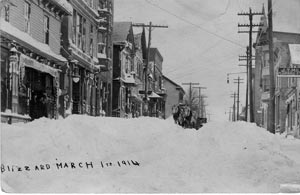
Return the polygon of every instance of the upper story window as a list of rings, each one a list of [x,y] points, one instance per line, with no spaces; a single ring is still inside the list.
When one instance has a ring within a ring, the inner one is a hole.
[[[44,43],[49,44],[49,17],[45,15],[44,18]]]
[[[86,50],[86,20],[84,17],[82,20],[82,47],[81,48],[84,53]]]
[[[76,24],[77,30],[76,30],[77,32],[77,47],[80,48],[82,47],[82,16],[79,14],[77,14],[77,20],[76,18],[77,26]]]
[[[72,43],[75,44],[77,43],[77,35],[76,30],[77,32],[76,24],[77,26],[77,13],[75,9],[73,11],[73,19],[72,34]]]
[[[30,33],[30,22],[31,8],[29,3],[27,2],[25,2],[24,7],[24,15],[25,23],[25,27],[24,31],[28,33]]]
[[[269,54],[267,51],[264,56],[264,65],[263,63],[264,67],[268,67],[269,65]]]
[[[94,38],[93,40],[94,34],[93,35],[94,29],[94,27],[91,23],[90,28],[90,36],[89,51],[89,55],[92,56],[94,55]]]
[[[99,8],[102,9],[106,8],[107,7],[106,4],[106,0],[99,0],[98,5]]]
[[[4,6],[5,16],[5,21],[9,22],[9,11],[10,7],[8,3],[7,5]]]

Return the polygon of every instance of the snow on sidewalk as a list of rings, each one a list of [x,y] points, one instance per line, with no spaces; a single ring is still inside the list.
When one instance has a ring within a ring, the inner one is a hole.
[[[231,123],[227,122],[217,122],[209,123],[197,131],[193,129],[184,129],[174,124],[172,120],[163,120],[146,117],[129,119],[113,118],[101,118],[73,115],[66,119],[58,120],[41,119],[27,124],[2,125],[2,189],[11,192],[66,192],[123,193],[128,192],[137,193],[216,192],[279,192],[281,184],[300,183],[300,160],[296,154],[299,140],[287,140],[269,133],[264,129],[257,127],[253,124],[242,122]]]

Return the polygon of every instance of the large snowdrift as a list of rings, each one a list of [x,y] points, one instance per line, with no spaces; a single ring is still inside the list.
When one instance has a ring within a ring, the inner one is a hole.
[[[100,118],[74,115],[62,120],[50,120],[45,118],[26,124],[2,125],[2,189],[11,192],[105,192],[115,193],[124,192],[140,193],[213,192],[279,192],[280,184],[289,183],[300,183],[300,169],[298,157],[294,155],[297,151],[288,154],[282,151],[283,147],[300,146],[300,140],[285,140],[281,137],[270,134],[266,130],[244,122],[228,123],[209,123],[197,131],[193,129],[184,129],[174,124],[172,120],[162,120],[148,117],[133,119],[109,118]]]

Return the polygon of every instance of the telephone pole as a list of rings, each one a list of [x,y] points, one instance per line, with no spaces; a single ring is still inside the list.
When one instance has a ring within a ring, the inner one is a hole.
[[[228,122],[229,121],[231,121],[232,110],[231,112],[232,107],[229,107],[229,111],[227,113],[225,110],[225,114],[229,114]]]
[[[147,25],[143,23],[138,23],[132,24],[132,26],[137,27],[141,27],[146,28],[144,27],[149,27],[149,34],[148,41],[147,56],[145,68],[145,89],[145,104],[148,104],[148,97],[147,99],[148,93],[148,74],[149,60],[150,56],[151,40],[151,33],[153,29],[152,29],[153,27],[158,28],[168,28],[168,26],[164,25],[153,25],[152,22],[149,22],[149,25]]]
[[[199,97],[198,110],[197,115],[198,113],[198,118],[200,115],[200,105],[202,110],[202,105],[201,104],[202,100],[201,95],[201,89],[208,89],[206,87],[192,87],[196,89],[197,88],[199,90],[198,97]],[[201,118],[202,116],[202,111],[201,113]]]
[[[189,106],[192,107],[192,85],[200,85],[200,83],[194,83],[191,82],[187,83],[182,83],[182,85],[189,85],[190,90],[189,94],[190,92],[189,97]]]
[[[274,62],[273,43],[273,23],[272,4],[272,0],[268,0],[268,23],[269,27],[268,31],[269,39],[269,62],[270,82],[270,94],[269,105],[270,103],[269,122],[268,129],[271,133],[275,134],[275,91],[275,87],[274,68]]]
[[[238,13],[238,16],[249,16],[249,18],[250,24],[238,24],[238,27],[249,27],[249,31],[238,31],[238,33],[249,33],[249,62],[248,66],[249,82],[249,90],[250,94],[249,95],[250,113],[250,122],[254,122],[254,109],[253,98],[252,79],[252,33],[257,32],[259,31],[253,31],[253,27],[258,27],[263,25],[261,24],[253,24],[253,16],[258,15],[264,15],[264,13],[262,12],[252,12],[252,10],[253,9],[249,8],[249,13]]]
[[[231,98],[234,98],[233,109],[232,117],[232,121],[236,121],[236,116],[235,115],[236,111],[235,113],[236,107],[236,97],[237,95],[235,91],[234,94],[231,95]]]
[[[249,46],[247,46],[246,49],[246,56],[239,56],[239,61],[246,61],[246,65],[238,65],[241,66],[246,66],[247,81],[246,82],[246,96],[245,111],[246,109],[245,114],[245,121],[248,121],[248,100],[249,92],[248,94],[249,88],[249,82],[250,84],[249,77],[250,79],[249,74],[249,59],[250,61],[249,56]]]
[[[239,107],[240,99],[239,101],[240,93],[240,84],[243,82],[240,82],[244,79],[241,79],[239,76],[238,79],[233,79],[237,81],[238,82],[233,82],[238,84],[237,97],[237,122],[239,119]]]

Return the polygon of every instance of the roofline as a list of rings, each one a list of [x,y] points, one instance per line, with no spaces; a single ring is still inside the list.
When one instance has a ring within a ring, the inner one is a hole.
[[[185,92],[183,88],[179,85],[164,75],[163,74],[163,78],[167,80],[176,86],[176,89],[182,90],[185,95]]]
[[[159,56],[162,60],[163,62],[163,58],[161,54],[158,49],[159,48],[154,47],[150,47],[150,53],[151,51],[151,50],[155,50],[156,52],[156,54],[157,52]]]

